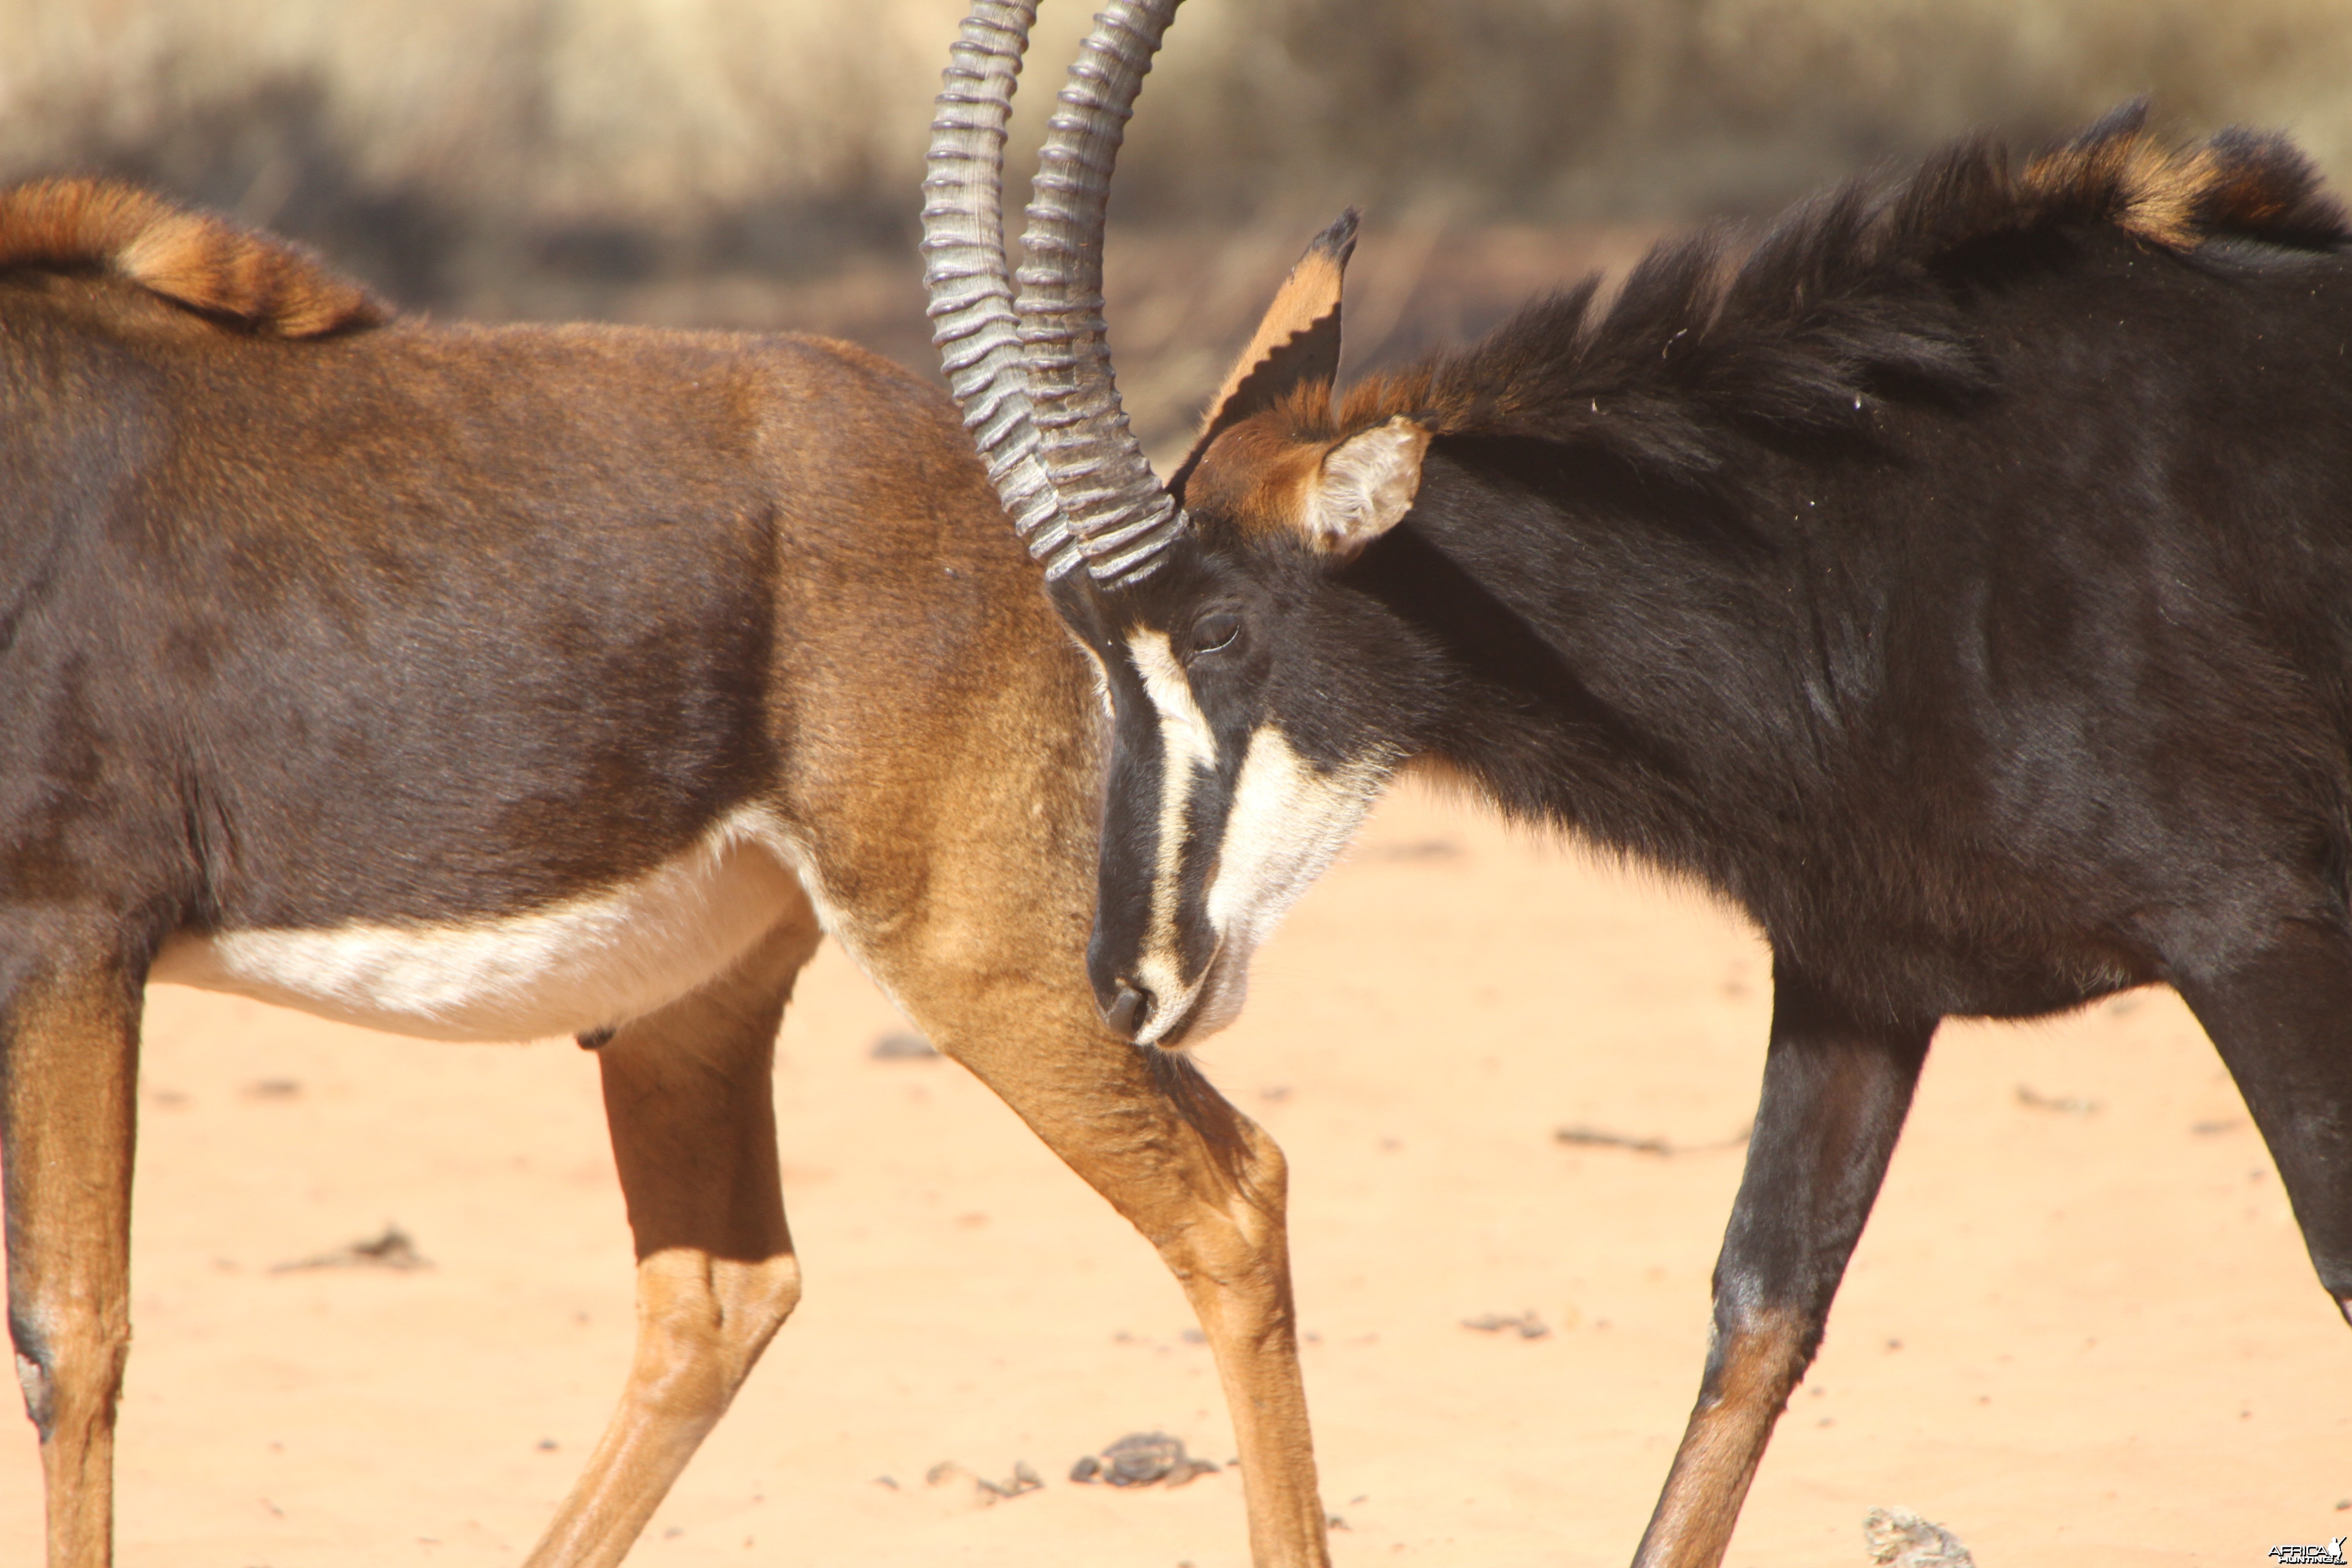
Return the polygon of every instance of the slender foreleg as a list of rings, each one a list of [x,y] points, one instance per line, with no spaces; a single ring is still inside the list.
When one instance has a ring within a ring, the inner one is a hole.
[[[5,1157],[9,1318],[18,1377],[39,1436],[46,1487],[47,1557],[51,1568],[100,1568],[111,1560],[112,1468],[116,1411],[130,1341],[128,1273],[141,986],[113,951],[113,931],[68,932],[10,921],[0,931],[0,1157]]]
[[[620,1026],[598,1049],[610,1131],[637,1256],[637,1348],[622,1401],[588,1465],[529,1562],[536,1568],[618,1564],[796,1303],[801,1283],[782,1200],[771,1078],[774,1038],[795,977],[819,940],[814,918],[804,906],[725,976],[658,1013]]]
[[[1110,1037],[1076,988],[1020,994],[1009,987],[988,996],[945,995],[941,987],[910,1003],[943,1048],[981,1077],[1053,1150],[1151,1242],[1183,1289],[1215,1357],[1242,1462],[1254,1563],[1259,1568],[1319,1568],[1329,1562],[1297,1353],[1286,1227],[1286,1165],[1275,1142],[1221,1097],[1186,1060],[1152,1057]]]
[[[1716,1274],[1714,1325],[1700,1394],[1635,1561],[1637,1568],[1711,1568],[1719,1563],[1774,1425],[1817,1349],[1830,1305],[1875,1196],[1909,1105],[1935,1023],[1861,1023],[1822,998],[1784,963],[1777,966],[1774,1014],[1758,1121]]]
[[[2259,953],[2241,957],[2217,972],[2178,975],[2179,987],[2217,1046],[2274,1159],[2321,1282],[2347,1320],[2352,1321],[2352,938],[2334,923],[2293,922]]]
[[[810,735],[795,795],[813,888],[822,893],[831,931],[939,1047],[973,1072],[1155,1247],[1185,1291],[1215,1359],[1237,1442],[1255,1568],[1324,1568],[1329,1558],[1298,1361],[1286,1228],[1286,1168],[1274,1141],[1224,1101],[1187,1060],[1137,1049],[1110,1033],[1097,1015],[1085,958],[1094,910],[1104,738],[1096,692],[1022,561],[985,590],[992,633],[970,646],[952,684],[858,682],[852,724]],[[927,603],[941,578],[929,567],[908,593]]]
[[[926,915],[862,939],[854,920],[843,938],[940,1047],[979,1076],[1066,1162],[1151,1242],[1184,1289],[1216,1361],[1239,1448],[1255,1568],[1320,1568],[1329,1561],[1299,1367],[1286,1230],[1286,1164],[1272,1139],[1218,1095],[1188,1060],[1136,1048],[1110,1035],[1096,1015],[1081,966],[1087,905],[1079,895],[1054,892],[1074,868],[1056,860],[1008,868],[1012,844],[988,845],[984,871],[946,849],[931,862],[933,897]],[[1026,885],[1039,893],[1026,909],[1006,908],[996,889]],[[967,891],[979,910],[960,914]]]

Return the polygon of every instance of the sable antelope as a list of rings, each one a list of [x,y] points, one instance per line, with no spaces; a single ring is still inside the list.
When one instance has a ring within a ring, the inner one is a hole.
[[[113,1415],[128,1343],[129,1205],[142,985],[154,979],[226,989],[392,1030],[458,1040],[576,1034],[596,1052],[637,1261],[638,1344],[618,1413],[530,1562],[616,1563],[799,1298],[770,1105],[772,1043],[796,974],[825,931],[838,939],[940,1047],[972,1069],[1156,1245],[1188,1292],[1225,1374],[1260,1538],[1320,1533],[1291,1331],[1278,1151],[1186,1067],[1134,1053],[1103,1030],[1082,984],[1106,722],[1085,666],[1035,584],[945,399],[898,369],[844,343],[591,327],[482,329],[406,321],[292,247],[113,184],[68,181],[0,193],[0,1153],[5,1155],[9,1330],[44,1461],[50,1563],[95,1568],[110,1558]]]
[[[1291,276],[1165,489],[1131,442],[1072,450],[1046,427],[1044,481],[1102,538],[1150,531],[1114,567],[1057,579],[1055,603],[1096,656],[1116,715],[1089,977],[1106,1016],[1143,1048],[1173,1049],[1231,1016],[1255,943],[1407,763],[1447,767],[1495,806],[1697,880],[1748,911],[1774,952],[1775,1007],[1757,1126],[1715,1279],[1715,1323],[1699,1395],[1636,1562],[1685,1568],[1719,1563],[1772,1426],[1811,1358],[1942,1016],[2041,1016],[2144,984],[2177,986],[2210,1032],[2272,1150],[2325,1289],[2352,1309],[2352,226],[2286,142],[2234,131],[2179,152],[2147,136],[2137,107],[2021,165],[1989,139],[1955,144],[1899,182],[1860,182],[1795,210],[1740,257],[1712,236],[1658,248],[1604,308],[1592,281],[1537,300],[1477,346],[1336,392],[1340,291],[1353,218],[1325,233]],[[1075,245],[1090,260],[1118,132],[1175,1],[1111,5],[1061,118],[1092,136],[1046,170],[1082,173],[1097,222]],[[1108,357],[1066,347],[1094,286],[1041,265],[1023,324],[1043,405],[1118,425]],[[1048,202],[1031,240],[1062,261]]]

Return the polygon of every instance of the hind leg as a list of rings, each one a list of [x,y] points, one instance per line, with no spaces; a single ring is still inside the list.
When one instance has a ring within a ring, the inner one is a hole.
[[[5,1155],[9,1320],[17,1374],[40,1439],[46,1489],[47,1559],[52,1568],[100,1568],[111,1560],[114,1420],[130,1341],[128,1283],[140,985],[110,950],[112,933],[31,930],[12,920],[0,930],[0,1155]]]
[[[804,904],[727,974],[657,1013],[621,1026],[598,1049],[608,1121],[637,1258],[637,1348],[622,1401],[588,1465],[529,1562],[543,1567],[618,1563],[799,1300],[800,1278],[782,1208],[771,1083],[773,1041],[795,978],[819,941],[815,920]]]
[[[2347,1320],[2352,1320],[2352,937],[2333,923],[2291,921],[2264,950],[2210,973],[2177,974],[2176,984],[2219,1049],[2274,1159],[2321,1282]]]

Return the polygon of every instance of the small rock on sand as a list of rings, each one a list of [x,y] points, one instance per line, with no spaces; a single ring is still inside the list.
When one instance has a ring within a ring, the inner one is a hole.
[[[1103,1483],[1120,1488],[1144,1487],[1161,1482],[1171,1488],[1185,1485],[1201,1475],[1214,1473],[1220,1468],[1214,1462],[1189,1456],[1181,1440],[1162,1432],[1129,1434],[1110,1445],[1098,1455],[1083,1458],[1071,1468],[1070,1480],[1082,1483]]]
[[[1885,1568],[1974,1568],[1972,1556],[1950,1531],[1910,1510],[1898,1508],[1876,1508],[1864,1516],[1864,1539],[1874,1563]]]
[[[931,1467],[925,1476],[927,1484],[935,1488],[961,1478],[969,1478],[973,1483],[974,1496],[985,1506],[1043,1489],[1044,1481],[1025,1461],[1015,1461],[1010,1477],[1001,1481],[991,1480],[953,1461],[943,1461]],[[890,1477],[880,1477],[877,1481],[894,1490],[898,1489],[897,1482]]]
[[[431,1262],[418,1252],[411,1237],[396,1225],[388,1225],[381,1235],[372,1239],[358,1241],[330,1252],[272,1265],[269,1271],[273,1273],[330,1268],[367,1268],[410,1270],[432,1268]]]

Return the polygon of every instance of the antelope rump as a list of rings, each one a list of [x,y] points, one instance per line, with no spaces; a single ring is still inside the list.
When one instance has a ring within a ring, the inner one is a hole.
[[[0,193],[0,1150],[5,1160],[9,1331],[45,1468],[48,1562],[97,1568],[111,1557],[113,1421],[129,1342],[130,1200],[142,986],[174,979],[445,1040],[575,1034],[596,1052],[637,1261],[638,1346],[618,1411],[530,1563],[616,1563],[800,1297],[780,1188],[769,1064],[794,975],[829,931],[943,1051],[963,1061],[1156,1244],[1192,1299],[1228,1382],[1257,1534],[1293,1541],[1321,1533],[1289,1321],[1279,1152],[1189,1069],[1132,1053],[1102,1028],[1082,980],[1106,736],[1090,675],[1039,590],[945,398],[905,373],[840,342],[585,327],[480,329],[403,319],[293,247],[114,184],[64,181]]]
[[[1017,321],[1035,427],[1017,428],[977,377],[956,384],[1013,519],[1043,489],[1071,534],[1055,602],[1097,662],[1115,718],[1089,977],[1107,1020],[1146,1050],[1176,1049],[1233,1015],[1252,950],[1402,767],[1444,767],[1497,809],[1694,879],[1746,911],[1772,949],[1776,994],[1759,1118],[1716,1275],[1714,1326],[1697,1401],[1635,1561],[1685,1568],[1719,1563],[1772,1426],[1814,1352],[1942,1017],[2036,1017],[2151,983],[2175,985],[2210,1034],[2273,1154],[2324,1288],[2352,1316],[2352,226],[2285,141],[2236,131],[2178,150],[2147,135],[2136,107],[2023,162],[1983,137],[1951,145],[1902,178],[1860,181],[1796,209],[1743,250],[1715,235],[1661,247],[1604,302],[1591,281],[1533,301],[1480,344],[1342,390],[1335,386],[1346,218],[1309,247],[1163,489],[1119,419],[1097,309],[1102,199],[1122,126],[1175,0],[1114,0],[1070,79],[1041,174]]]

